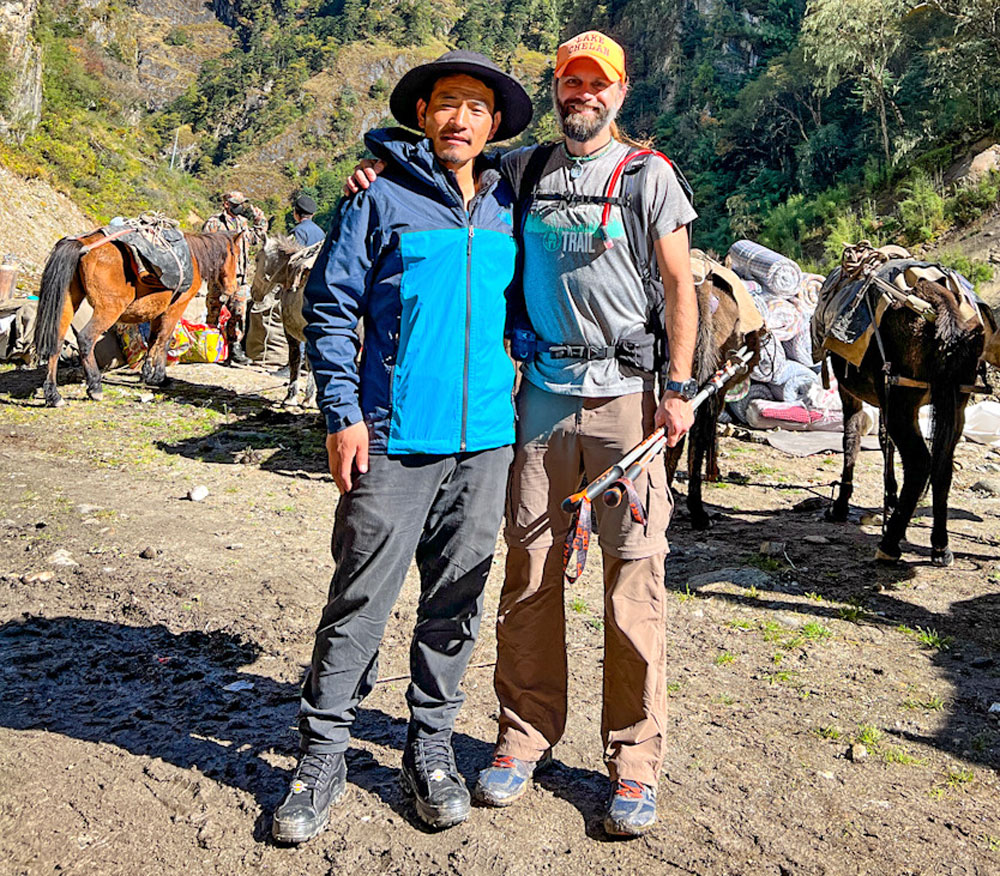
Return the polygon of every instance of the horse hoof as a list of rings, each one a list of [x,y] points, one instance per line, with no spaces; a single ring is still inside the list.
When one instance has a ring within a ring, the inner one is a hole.
[[[692,516],[691,521],[691,528],[696,531],[702,531],[710,529],[712,526],[712,521],[707,515],[703,517],[698,517]]]
[[[899,554],[893,555],[886,552],[881,548],[877,548],[875,556],[875,562],[882,564],[895,564],[899,562],[901,558],[901,553]]]
[[[88,397],[93,401],[98,402],[102,401],[103,397],[103,391],[98,390],[96,391],[88,391]]]
[[[954,556],[949,547],[942,550],[938,549],[932,549],[932,564],[938,566],[944,567],[951,566],[954,562]]]
[[[66,401],[62,397],[58,397],[54,399],[46,399],[46,406],[53,408],[58,408],[62,407],[66,405]]]
[[[842,523],[846,522],[848,518],[848,513],[846,509],[843,511],[838,510],[836,507],[831,505],[827,507],[824,513],[824,517],[828,522]]]
[[[282,406],[287,407],[294,407],[298,405],[297,397],[293,396],[288,396],[281,402]]]

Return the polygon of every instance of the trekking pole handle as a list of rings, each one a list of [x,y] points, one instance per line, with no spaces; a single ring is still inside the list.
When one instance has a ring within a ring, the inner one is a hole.
[[[607,469],[597,478],[581,490],[564,499],[562,503],[562,509],[570,514],[586,499],[593,501],[613,483],[621,478],[629,467],[638,459],[654,444],[665,435],[664,427],[659,427],[631,450],[619,461]]]
[[[606,486],[603,493],[603,500],[608,507],[617,507],[621,502],[626,490],[621,480],[635,481],[642,471],[666,446],[666,438],[661,426],[659,439],[649,446],[649,450],[629,465],[622,476],[617,477]],[[745,369],[753,354],[744,346],[734,353],[728,364],[715,373],[691,400],[692,410],[696,410],[703,402],[722,388],[727,381]]]

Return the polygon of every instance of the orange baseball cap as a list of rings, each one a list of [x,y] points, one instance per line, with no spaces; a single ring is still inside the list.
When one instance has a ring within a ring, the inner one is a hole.
[[[559,46],[556,59],[555,78],[561,77],[569,64],[576,59],[585,57],[593,60],[599,65],[610,81],[626,81],[624,49],[609,37],[599,31],[587,31],[572,38]]]

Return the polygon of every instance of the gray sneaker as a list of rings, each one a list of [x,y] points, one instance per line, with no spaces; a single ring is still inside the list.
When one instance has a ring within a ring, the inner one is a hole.
[[[636,781],[619,779],[613,783],[604,821],[604,829],[609,835],[632,837],[641,835],[648,831],[656,823],[656,788]]]
[[[552,764],[552,756],[550,748],[539,761],[526,761],[506,755],[496,754],[490,766],[481,771],[473,793],[474,800],[482,804],[495,807],[510,806],[526,793],[535,772],[544,769]]]

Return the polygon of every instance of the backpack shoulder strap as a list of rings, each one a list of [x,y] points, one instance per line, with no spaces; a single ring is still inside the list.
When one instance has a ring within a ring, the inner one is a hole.
[[[558,141],[539,145],[530,155],[521,178],[517,193],[518,203],[522,203],[531,197],[541,177],[543,170],[559,144]]]
[[[514,207],[514,227],[519,233],[523,232],[525,220],[534,195],[534,191],[538,184],[545,167],[555,150],[559,145],[558,141],[539,145],[530,155],[521,177],[516,195],[516,199]]]

